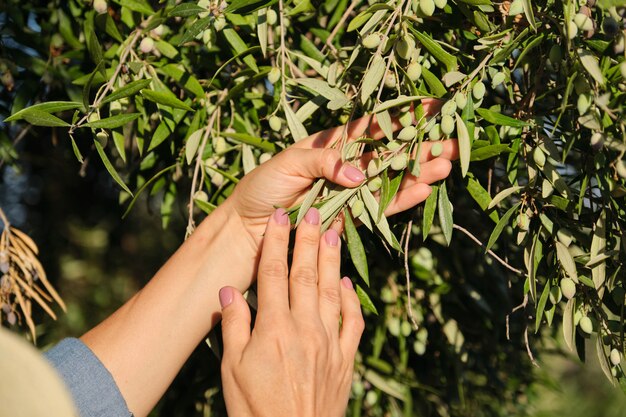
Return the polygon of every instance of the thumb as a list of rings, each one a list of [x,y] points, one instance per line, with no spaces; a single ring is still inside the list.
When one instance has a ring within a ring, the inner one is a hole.
[[[366,178],[363,172],[355,166],[341,160],[341,154],[338,150],[327,148],[304,149],[296,148],[290,148],[279,155],[281,163],[276,165],[287,171],[286,174],[292,176],[300,176],[308,179],[325,178],[339,185],[347,187],[354,187],[362,183]]]
[[[219,297],[222,308],[222,331],[224,350],[224,356],[239,355],[244,349],[250,338],[251,329],[250,331],[251,317],[250,310],[246,301],[238,290],[232,287],[226,287],[222,288],[219,292]]]

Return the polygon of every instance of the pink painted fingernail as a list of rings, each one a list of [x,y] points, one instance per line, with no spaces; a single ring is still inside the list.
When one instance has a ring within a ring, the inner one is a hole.
[[[350,180],[355,182],[359,182],[359,183],[365,180],[365,176],[364,173],[355,167],[351,165],[346,165],[344,169],[344,175]]]
[[[318,225],[320,221],[320,216],[319,211],[315,208],[310,208],[307,212],[304,218],[305,222],[309,224],[314,225]]]
[[[289,221],[289,218],[286,211],[282,208],[279,208],[275,211],[274,215],[274,219],[278,225],[287,225]]]
[[[223,309],[232,303],[234,298],[234,292],[232,288],[230,287],[224,287],[220,289],[219,294],[219,298],[222,309]]]
[[[346,289],[353,290],[354,288],[352,282],[349,277],[345,277],[341,279],[341,283]]]
[[[329,229],[329,230],[325,232],[325,239],[328,245],[333,247],[338,245],[339,240],[339,236],[337,232],[333,229]]]

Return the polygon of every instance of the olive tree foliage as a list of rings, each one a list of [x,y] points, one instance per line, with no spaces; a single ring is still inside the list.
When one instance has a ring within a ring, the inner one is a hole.
[[[356,370],[350,415],[412,415],[419,411],[429,415],[500,415],[523,409],[531,380],[529,368],[546,340],[566,352],[597,355],[602,370],[612,382],[623,384],[624,321],[626,240],[624,99],[626,84],[624,9],[622,0],[574,1],[408,0],[370,1],[329,0],[175,1],[118,0],[26,2],[8,1],[1,7],[4,42],[0,57],[4,129],[0,134],[3,163],[19,164],[19,142],[37,132],[46,132],[75,153],[77,168],[102,163],[120,189],[120,203],[130,211],[141,195],[158,202],[164,228],[178,202],[183,201],[189,218],[186,234],[228,196],[241,177],[283,149],[312,133],[373,113],[385,136],[378,141],[368,136],[334,143],[348,162],[365,156],[366,183],[355,189],[344,189],[319,179],[299,206],[288,208],[296,225],[311,205],[320,209],[324,229],[338,217],[345,219],[344,238],[368,324]],[[459,158],[449,179],[433,186],[433,192],[423,206],[395,220],[381,215],[409,175],[420,176],[422,152],[438,157],[446,138],[458,138]],[[421,100],[439,99],[435,113],[426,114]]]

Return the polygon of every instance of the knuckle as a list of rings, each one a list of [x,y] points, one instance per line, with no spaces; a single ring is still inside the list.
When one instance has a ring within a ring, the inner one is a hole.
[[[320,299],[324,302],[337,309],[339,309],[341,305],[341,297],[340,293],[338,289],[333,287],[320,287],[319,291]]]
[[[301,231],[301,232],[297,237],[297,244],[302,244],[306,246],[317,247],[319,244],[319,232],[315,232],[311,231],[307,232],[306,233]]]
[[[320,153],[320,162],[319,160],[321,166],[326,167],[332,166],[334,168],[340,161],[339,153],[336,149],[326,148]]]
[[[282,260],[274,259],[266,260],[259,265],[259,276],[264,278],[285,279],[288,273],[288,267],[286,262]]]
[[[292,280],[301,285],[310,286],[317,286],[317,280],[318,276],[316,268],[307,266],[300,266],[292,272]]]

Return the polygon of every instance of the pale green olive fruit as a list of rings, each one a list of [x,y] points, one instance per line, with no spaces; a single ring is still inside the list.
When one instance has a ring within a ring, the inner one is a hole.
[[[572,279],[568,278],[564,278],[560,280],[560,285],[561,291],[563,296],[568,299],[568,300],[573,298],[575,296],[576,292],[576,285],[574,281]]]
[[[352,206],[351,209],[352,216],[356,218],[360,216],[364,211],[364,205],[363,201],[359,200],[356,200]]]
[[[435,10],[435,4],[433,0],[420,0],[419,5],[420,11],[426,16],[432,16]]]
[[[417,134],[417,129],[413,126],[408,126],[406,127],[405,127],[398,133],[397,138],[398,140],[406,142],[413,140],[416,136]]]
[[[434,3],[437,8],[442,9],[447,5],[448,1],[446,0],[434,0]]]
[[[270,117],[269,122],[270,128],[274,131],[279,132],[282,127],[282,119],[279,117],[274,115]]]
[[[466,107],[467,103],[467,96],[463,93],[460,92],[455,95],[455,101],[457,105],[458,108],[462,110],[463,109]]]
[[[432,141],[437,141],[441,139],[441,125],[437,122],[430,130],[428,133],[429,139]]]
[[[377,191],[381,188],[382,184],[382,179],[379,177],[375,177],[370,180],[369,181],[367,185],[368,185],[368,189],[372,192],[376,192]]]
[[[405,34],[395,45],[395,50],[398,56],[403,59],[407,60],[411,57],[413,52],[415,48],[415,39],[410,34]]]
[[[455,100],[450,100],[443,104],[441,108],[441,114],[444,115],[454,115],[456,112],[457,108],[457,104]]]
[[[104,148],[107,146],[108,140],[108,134],[104,131],[100,131],[96,133],[96,139],[102,148]]]
[[[401,171],[405,169],[407,165],[407,158],[406,154],[399,154],[401,155],[397,155],[392,158],[390,166],[393,170],[397,171]]]
[[[222,30],[226,25],[226,23],[227,23],[224,15],[220,15],[216,17],[213,25],[214,25],[215,30],[218,32]]]
[[[585,316],[583,317],[582,317],[579,323],[579,326],[583,332],[587,334],[591,334],[593,331],[593,324],[590,318],[586,316]]]
[[[199,190],[200,191],[196,191],[193,196],[194,199],[197,200],[204,202],[208,202],[209,200],[207,193],[205,191]]]
[[[525,213],[520,213],[517,217],[517,225],[520,230],[524,230],[525,231],[529,230],[530,222],[530,217]]]
[[[140,51],[147,54],[148,53],[152,52],[154,48],[154,41],[153,39],[149,37],[145,37],[141,42],[139,47]]]
[[[623,61],[620,65],[619,67],[622,78],[626,79],[626,61]]]
[[[267,23],[271,25],[275,25],[277,23],[278,17],[278,16],[275,10],[271,9],[269,9],[266,14]]]
[[[587,112],[590,108],[592,104],[592,98],[590,94],[581,94],[578,96],[577,103],[577,109],[580,115],[583,115],[587,113]]]
[[[411,113],[409,112],[403,112],[399,118],[399,121],[402,126],[405,127],[411,126],[413,121],[413,117]]]
[[[622,356],[621,352],[617,349],[613,348],[610,353],[610,359],[611,363],[615,366],[619,365],[621,361],[621,356]]]
[[[374,158],[369,161],[367,168],[367,176],[371,178],[372,177],[374,177],[380,173],[382,167],[382,163],[380,159],[378,158]]]
[[[275,84],[280,78],[281,76],[281,72],[279,68],[275,67],[273,67],[268,74],[268,80],[271,84]]]
[[[473,86],[472,93],[473,97],[477,100],[481,100],[484,96],[486,92],[486,88],[484,84],[483,83],[479,81]]]
[[[550,297],[550,302],[554,305],[558,304],[561,301],[562,297],[562,293],[559,287],[555,286],[550,289],[549,299]]]
[[[99,14],[103,14],[107,12],[108,10],[108,5],[106,0],[94,0],[93,5],[94,10]]]
[[[385,77],[384,83],[385,87],[389,88],[391,89],[396,87],[397,83],[395,74],[392,72],[388,72]]]
[[[409,79],[414,82],[418,81],[420,79],[422,72],[422,65],[416,62],[412,62],[412,63],[408,65],[406,72]]]
[[[441,155],[443,151],[443,146],[440,142],[436,142],[432,144],[431,149],[431,154],[433,157],[437,157]]]
[[[586,15],[581,13],[577,13],[574,17],[573,21],[580,30],[586,31],[590,31],[594,29],[594,25],[593,21],[590,17]]]
[[[536,147],[533,152],[533,159],[535,163],[539,168],[543,168],[546,162],[546,156],[542,150],[538,147]]]
[[[442,116],[441,123],[441,130],[444,135],[449,136],[452,134],[455,128],[455,123],[454,119],[451,115],[445,114],[446,115]]]
[[[362,43],[365,48],[369,49],[373,49],[377,48],[380,44],[381,42],[381,38],[380,34],[376,33],[370,33],[363,38]]]

